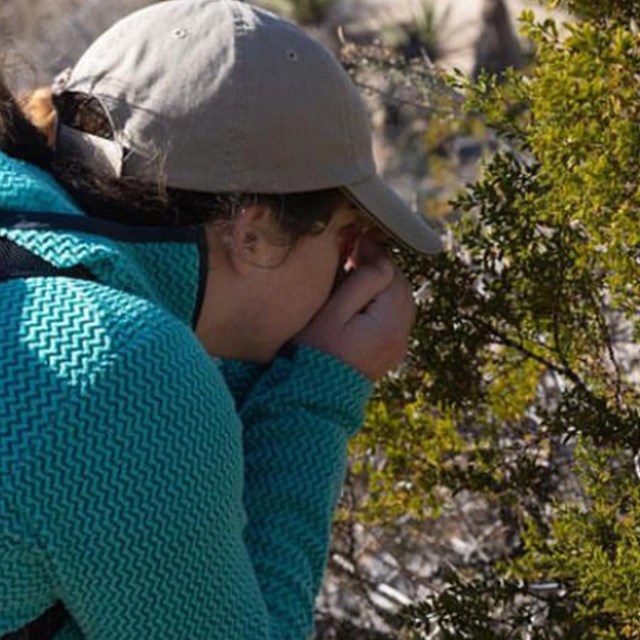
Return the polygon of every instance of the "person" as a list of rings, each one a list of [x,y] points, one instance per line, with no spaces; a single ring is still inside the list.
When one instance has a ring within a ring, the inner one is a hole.
[[[312,634],[314,602],[326,562],[331,520],[345,471],[347,442],[358,430],[373,382],[403,360],[415,310],[410,288],[383,245],[390,239],[425,254],[440,250],[439,236],[376,175],[366,111],[357,91],[332,55],[298,28],[268,12],[234,0],[166,0],[129,15],[103,34],[54,88],[54,145],[28,121],[4,85],[0,90],[0,414],[0,636],[111,639],[143,638],[300,639]]]

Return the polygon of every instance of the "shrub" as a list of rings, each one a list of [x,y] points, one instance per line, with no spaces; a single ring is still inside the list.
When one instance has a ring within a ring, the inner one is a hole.
[[[414,519],[437,516],[460,493],[485,500],[506,542],[497,553],[460,562],[437,575],[429,595],[387,620],[409,638],[640,638],[640,381],[634,368],[634,346],[640,335],[640,105],[638,94],[640,63],[639,4],[625,0],[568,0],[565,4],[578,17],[561,38],[553,21],[536,23],[532,14],[523,15],[523,28],[537,50],[527,73],[508,73],[499,79],[485,76],[473,84],[456,77],[449,81],[468,96],[464,108],[471,119],[480,118],[500,136],[500,150],[486,164],[481,178],[454,201],[454,208],[462,214],[453,229],[453,250],[432,260],[400,256],[423,298],[410,361],[401,374],[380,387],[366,428],[353,447],[353,484],[366,479],[370,492],[361,502],[359,516],[372,522],[410,516]]]

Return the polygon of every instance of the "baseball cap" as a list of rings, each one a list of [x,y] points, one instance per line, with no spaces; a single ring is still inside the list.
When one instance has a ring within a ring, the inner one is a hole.
[[[401,243],[423,254],[435,253],[442,248],[438,233],[378,176],[374,160],[368,114],[360,94],[333,54],[295,25],[267,11],[237,0],[165,0],[131,14],[113,25],[88,48],[57,91],[88,94],[101,103],[112,124],[113,138],[103,138],[60,125],[57,142],[62,152],[73,153],[85,163],[120,176],[132,176],[157,182],[160,175],[168,187],[212,193],[228,192],[278,194],[341,188],[347,197]]]

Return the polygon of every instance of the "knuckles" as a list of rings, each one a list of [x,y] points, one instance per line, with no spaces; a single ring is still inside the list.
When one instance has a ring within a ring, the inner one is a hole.
[[[375,280],[381,290],[383,290],[392,285],[395,277],[395,269],[393,264],[389,258],[385,257],[382,257],[373,262],[362,265],[359,270],[370,279]]]

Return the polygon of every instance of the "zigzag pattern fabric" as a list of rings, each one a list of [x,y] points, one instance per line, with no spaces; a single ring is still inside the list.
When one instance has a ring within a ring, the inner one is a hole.
[[[0,283],[0,636],[28,623],[61,599],[72,617],[57,636],[60,640],[165,638],[214,639],[305,638],[311,633],[313,604],[325,565],[331,519],[344,474],[347,442],[359,427],[371,385],[365,378],[331,356],[306,348],[294,349],[265,368],[212,359],[205,353],[186,322],[195,307],[198,267],[195,248],[172,242],[139,244],[133,253],[119,252],[112,242],[97,283],[63,278],[33,278]],[[37,236],[39,231],[3,228],[3,209],[46,210],[78,215],[60,188],[31,167],[0,155],[0,232],[31,249],[46,246],[49,260],[57,245]],[[105,239],[67,231],[87,256]],[[174,298],[157,287],[184,287]],[[150,246],[153,259],[135,259]],[[106,274],[129,273],[110,282]],[[150,285],[157,293],[150,299],[144,295]]]

